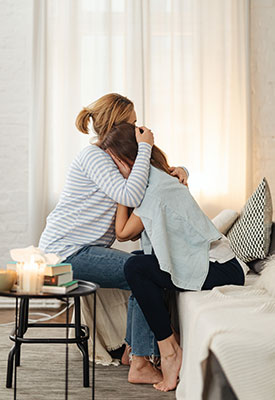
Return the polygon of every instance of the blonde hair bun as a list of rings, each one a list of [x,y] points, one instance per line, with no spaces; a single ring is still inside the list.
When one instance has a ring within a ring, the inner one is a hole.
[[[122,122],[127,122],[134,108],[133,102],[126,97],[116,93],[111,93],[103,96],[97,100],[81,110],[77,117],[75,122],[77,129],[81,132],[85,134],[89,134],[89,128],[90,118],[92,117],[94,131],[95,131],[100,141],[104,139],[105,135],[110,131],[113,126]]]

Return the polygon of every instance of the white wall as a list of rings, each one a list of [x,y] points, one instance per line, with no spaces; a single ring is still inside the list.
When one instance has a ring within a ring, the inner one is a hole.
[[[4,267],[9,256],[8,250],[14,247],[21,247],[29,245],[28,230],[28,145],[30,102],[31,34],[30,30],[32,14],[32,0],[0,0],[0,149],[0,268]],[[251,81],[252,85],[251,98],[252,107],[253,161],[253,183],[255,188],[262,177],[266,176],[270,184],[275,208],[275,72],[275,0],[251,0]]]
[[[273,202],[273,220],[275,220],[275,0],[251,0],[251,103],[252,111],[253,163],[253,184],[255,188],[263,177],[266,177],[270,186]]]
[[[31,8],[31,0],[0,0],[0,7],[0,125],[0,268],[4,268],[9,256],[9,248],[28,245],[27,229],[28,205],[28,148],[30,97],[30,53],[30,34]]]

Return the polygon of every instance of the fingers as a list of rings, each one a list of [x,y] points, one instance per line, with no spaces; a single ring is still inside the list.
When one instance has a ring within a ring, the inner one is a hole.
[[[178,178],[179,182],[187,186],[187,183],[188,177],[185,170],[183,168],[179,167],[169,167],[170,175]]]
[[[136,137],[140,135],[141,135],[140,128],[139,127],[135,127],[135,131]]]
[[[143,142],[145,142],[153,146],[154,142],[154,137],[152,131],[147,128],[143,126],[141,127],[136,127],[135,130],[136,135],[136,139],[138,143]],[[140,129],[144,130],[143,131],[143,133],[140,132]]]
[[[147,128],[149,127],[144,126],[140,126],[139,129],[142,129],[143,131],[147,130],[145,131],[150,131],[151,133],[151,129]]]
[[[183,179],[179,179],[179,182],[183,184],[188,187],[187,179],[185,178],[181,178]]]
[[[141,127],[137,127],[135,128],[137,133],[138,130],[138,133],[142,135],[143,134],[148,132],[152,132],[150,131],[152,130],[144,126],[139,126]]]

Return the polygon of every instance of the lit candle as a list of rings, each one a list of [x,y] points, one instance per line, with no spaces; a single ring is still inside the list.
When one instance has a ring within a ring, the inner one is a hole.
[[[40,293],[42,288],[44,278],[44,274],[45,264],[43,263],[38,263],[34,261],[34,256],[31,256],[30,263],[17,263],[17,271],[18,291],[22,292],[31,293]]]

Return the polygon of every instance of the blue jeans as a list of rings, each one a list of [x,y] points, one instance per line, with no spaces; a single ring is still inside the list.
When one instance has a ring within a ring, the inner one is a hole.
[[[125,340],[127,344],[131,346],[131,354],[138,356],[154,356],[159,357],[160,355],[158,345],[154,335],[150,328],[138,303],[134,296],[131,294],[129,298],[128,304],[127,325],[126,336]]]
[[[79,279],[97,283],[103,288],[116,288],[126,290],[130,290],[124,274],[124,266],[127,260],[136,255],[115,249],[98,246],[85,246],[77,252],[69,257],[64,261],[72,264],[74,279]],[[139,356],[159,355],[158,347],[153,333],[150,328],[136,300],[130,295],[128,307],[126,342],[132,347],[132,354]]]

